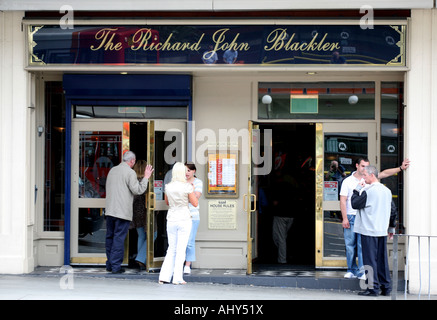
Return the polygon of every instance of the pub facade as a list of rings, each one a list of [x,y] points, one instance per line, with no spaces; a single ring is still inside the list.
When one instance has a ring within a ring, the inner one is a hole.
[[[196,238],[196,258],[192,268],[245,269],[249,275],[253,268],[277,264],[276,248],[272,240],[273,194],[279,176],[287,180],[288,206],[294,220],[287,239],[287,264],[321,269],[330,268],[341,269],[346,266],[338,193],[341,184],[328,178],[331,164],[336,161],[346,176],[354,171],[354,161],[363,156],[381,170],[399,167],[404,159],[410,159],[411,167],[381,181],[390,189],[399,212],[397,233],[408,235],[435,236],[436,227],[432,203],[433,156],[437,149],[433,131],[436,123],[434,79],[437,42],[432,35],[432,26],[437,17],[433,1],[416,1],[401,7],[392,1],[363,8],[358,5],[348,10],[321,6],[320,1],[308,1],[305,8],[282,5],[269,11],[261,1],[241,2],[237,10],[225,1],[214,2],[221,9],[199,8],[196,0],[184,2],[187,7],[168,10],[169,0],[153,7],[128,0],[137,10],[125,11],[121,5],[112,4],[105,10],[95,10],[93,1],[81,2],[75,7],[64,9],[39,5],[29,8],[17,2],[0,6],[1,42],[0,123],[1,130],[0,273],[30,273],[38,266],[105,265],[105,181],[109,170],[120,162],[123,152],[131,150],[156,168],[147,192],[147,271],[159,269],[167,246],[165,223],[164,178],[175,161],[194,162],[204,187],[200,203],[200,223]],[[413,292],[420,286],[418,260],[427,259],[427,245],[431,245],[430,269],[437,269],[433,238],[419,249],[401,236],[398,249],[400,270],[408,254],[409,289]],[[136,233],[131,229],[125,247],[125,264],[129,266],[136,253]],[[437,290],[434,278],[430,289]],[[390,241],[390,260],[394,252]]]

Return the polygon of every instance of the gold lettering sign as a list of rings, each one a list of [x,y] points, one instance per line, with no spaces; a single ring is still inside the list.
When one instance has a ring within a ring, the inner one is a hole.
[[[258,25],[253,23],[246,25],[128,25],[82,25],[71,30],[61,30],[60,26],[55,25],[41,26],[29,25],[28,45],[29,49],[29,63],[33,65],[66,64],[175,64],[201,64],[266,65],[301,65],[338,64],[376,66],[405,66],[406,56],[406,25],[375,25],[376,31],[363,30],[358,24],[348,25],[288,25],[266,24]],[[337,53],[341,55],[341,59],[336,59]]]
[[[340,46],[339,42],[330,42],[326,41],[327,33],[320,37],[318,33],[314,34],[312,39],[308,42],[300,42],[294,41],[295,33],[289,35],[286,28],[277,28],[270,33],[266,39],[265,51],[299,51],[306,52],[339,50]],[[174,34],[172,32],[164,42],[157,41],[158,37],[153,34],[153,30],[149,28],[141,28],[132,35],[130,50],[135,51],[141,50],[146,51],[194,51],[198,52],[201,48],[202,42],[205,37],[205,33],[202,33],[196,42],[187,42],[173,41]],[[250,51],[250,44],[246,42],[238,42],[240,32],[233,36],[229,34],[230,28],[223,28],[216,31],[212,34],[210,42],[214,44],[212,51],[208,51],[203,55],[212,54],[216,52],[229,50],[242,51]],[[123,49],[123,44],[120,42],[113,42],[118,28],[104,28],[95,33],[94,37],[99,43],[97,46],[91,45],[90,49],[94,51],[100,50],[111,51],[118,51]]]
[[[192,51],[197,51],[201,49],[201,42],[205,34],[202,34],[198,41],[194,43],[184,42],[176,42],[172,43],[173,32],[172,32],[164,42],[157,42],[153,37],[152,30],[149,28],[142,28],[136,32],[133,36],[132,40],[133,44],[131,48],[134,52],[141,49],[145,51],[183,51],[187,50]]]
[[[192,43],[188,42],[180,42],[178,41],[172,42],[173,34],[172,32],[163,43],[158,41],[154,37],[152,29],[148,28],[141,28],[132,36],[130,49],[133,51],[143,50],[144,51],[194,51],[198,52],[201,48],[201,43],[205,36],[203,32],[197,41]],[[212,41],[214,45],[213,51],[205,52],[203,57],[207,59],[206,55],[219,51],[233,50],[240,51],[247,51],[251,48],[247,42],[238,43],[238,39],[241,33],[237,33],[230,41],[227,41],[229,37],[227,34],[230,29],[228,28],[224,28],[216,31],[212,36]],[[103,28],[96,33],[94,39],[100,42],[98,46],[91,45],[90,49],[94,51],[101,50],[118,51],[123,48],[122,42],[114,43],[113,41],[117,31],[117,28]]]
[[[105,51],[107,50],[111,51],[113,50],[118,51],[122,49],[123,48],[122,43],[119,42],[115,44],[113,42],[114,36],[115,38],[115,32],[119,29],[115,28],[104,28],[100,30],[95,34],[95,39],[101,42],[100,43],[100,44],[97,48],[92,45],[90,47],[91,50],[96,51],[102,49],[103,47]]]
[[[251,48],[250,47],[248,43],[238,43],[237,40],[240,34],[241,33],[237,33],[237,35],[233,38],[231,42],[226,42],[226,34],[229,30],[229,28],[224,28],[226,29],[221,29],[215,32],[212,37],[213,41],[215,44],[214,51],[224,50],[222,51],[230,50],[243,51],[247,51]]]
[[[264,50],[269,51],[278,51],[282,50],[289,51],[332,51],[340,49],[340,44],[337,42],[334,43],[326,42],[326,39],[329,33],[325,33],[323,37],[318,41],[319,35],[318,33],[315,34],[309,43],[305,42],[294,42],[295,32],[291,35],[287,34],[287,29],[278,28],[274,30],[267,36],[266,41],[269,45],[264,46]]]

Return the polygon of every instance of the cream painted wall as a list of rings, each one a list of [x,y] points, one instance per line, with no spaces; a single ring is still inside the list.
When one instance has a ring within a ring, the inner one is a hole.
[[[30,164],[31,160],[29,152],[29,131],[27,119],[33,111],[28,108],[28,73],[24,70],[25,52],[25,34],[21,29],[21,22],[24,12],[14,11],[16,12],[0,12],[0,147],[0,273],[24,273],[33,270],[33,244],[32,240],[33,230],[32,225],[33,219],[30,206]]]
[[[407,82],[406,89],[407,103],[405,119],[406,123],[406,157],[410,158],[412,165],[406,173],[406,233],[412,235],[426,235],[437,236],[437,211],[435,203],[435,184],[434,179],[436,175],[437,143],[437,90],[437,9],[431,10],[413,10],[410,24],[409,47],[410,56],[409,61],[411,70],[407,74]],[[410,248],[410,264],[409,268],[410,288],[411,292],[417,293],[420,287],[419,274],[419,266],[418,243],[417,238],[412,238]],[[424,238],[421,242],[422,293],[428,291],[428,240]],[[437,237],[431,241],[431,269],[433,275],[437,269]],[[437,277],[431,276],[431,287],[433,295],[437,293]]]
[[[227,129],[232,128],[238,131],[247,129],[250,116],[252,91],[250,78],[234,76],[230,77],[222,76],[193,76],[193,117],[195,121],[195,135],[199,141],[196,142],[195,151],[207,141],[200,138],[201,131],[207,129],[212,129],[218,138],[220,129]],[[242,201],[238,201],[237,214],[237,230],[208,230],[208,212],[207,208],[208,200],[204,194],[200,203],[201,219],[196,239],[197,261],[192,265],[197,268],[246,268],[247,238],[247,220]],[[239,181],[239,200],[243,200],[243,196],[247,191],[247,164],[241,163],[242,155],[240,150]],[[197,165],[197,176],[205,182],[206,172],[206,165]],[[241,143],[248,145],[248,141],[239,140],[239,149],[243,150]]]

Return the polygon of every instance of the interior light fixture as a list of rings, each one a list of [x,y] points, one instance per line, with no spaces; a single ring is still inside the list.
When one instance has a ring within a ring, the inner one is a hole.
[[[357,96],[355,95],[351,95],[350,97],[349,95],[348,102],[348,103],[352,105],[352,104],[356,104],[358,101],[359,100]]]
[[[267,94],[262,97],[262,102],[263,104],[267,104],[267,105],[272,103],[272,97],[269,95]]]

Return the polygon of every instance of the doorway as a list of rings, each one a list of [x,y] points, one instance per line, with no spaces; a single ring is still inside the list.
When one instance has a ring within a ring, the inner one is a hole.
[[[106,194],[105,181],[110,169],[121,162],[123,151],[132,150],[136,155],[137,160],[145,160],[154,167],[154,174],[150,177],[148,188],[146,192],[146,203],[147,219],[146,223],[147,245],[147,270],[159,268],[163,260],[167,245],[165,222],[167,210],[163,195],[163,186],[164,176],[174,162],[186,160],[186,144],[185,140],[186,122],[175,120],[160,120],[138,121],[115,120],[105,121],[80,119],[73,121],[72,138],[71,207],[71,246],[70,263],[75,264],[85,264],[102,265],[106,262],[105,245],[106,226],[105,215],[105,200]],[[124,265],[132,265],[138,250],[136,229],[131,229],[125,243],[125,250]]]
[[[314,249],[315,245],[315,143],[315,124],[296,123],[294,124],[259,124],[260,131],[263,132],[267,129],[272,130],[272,169],[269,174],[258,177],[258,208],[256,228],[256,257],[253,262],[256,268],[271,266],[290,265],[303,267],[308,266],[314,267],[315,263]],[[291,226],[287,232],[285,257],[278,259],[278,248],[275,244],[277,230],[274,231],[274,224],[275,216],[287,216],[292,218]],[[279,204],[283,200],[285,204]]]

